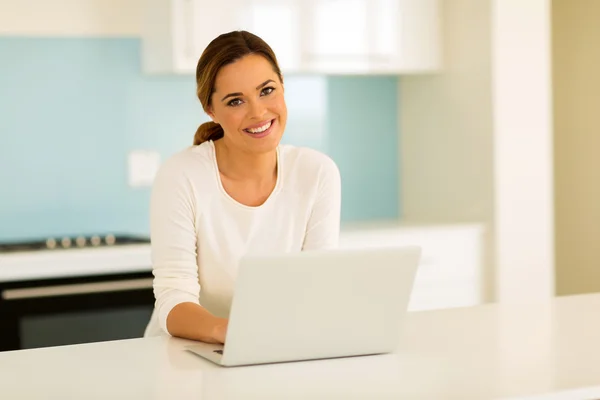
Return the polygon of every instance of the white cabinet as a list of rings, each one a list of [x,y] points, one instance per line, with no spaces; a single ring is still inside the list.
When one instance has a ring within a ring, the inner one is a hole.
[[[296,72],[300,70],[301,52],[301,39],[300,9],[298,0],[228,0],[224,1],[206,0],[149,0],[144,11],[142,59],[143,72],[151,74],[158,73],[195,74],[197,63],[203,51],[214,38],[223,33],[235,30],[246,30],[259,36],[266,41],[275,53],[281,68],[287,72]]]
[[[250,19],[246,25],[246,30],[255,34],[265,40],[273,50],[277,58],[281,69],[286,72],[301,72],[302,54],[301,55],[302,42],[302,28],[301,13],[302,9],[298,0],[247,0]]]
[[[422,246],[422,255],[409,306],[410,311],[471,306],[484,303],[484,265],[485,231],[481,225],[449,225],[445,226],[398,226],[381,228],[360,228],[343,230],[340,239],[341,248],[382,247],[412,245]]]
[[[438,0],[304,0],[306,16],[303,34],[305,39],[303,50],[303,67],[309,71],[337,74],[394,74],[428,72],[435,71],[440,68],[440,13]]]
[[[439,0],[228,0],[224,1],[206,0],[148,0],[144,9],[142,60],[144,73],[195,73],[198,59],[209,42],[222,33],[234,30],[247,30],[263,38],[274,50],[284,73],[359,74],[393,74],[431,72],[440,68],[440,39]]]

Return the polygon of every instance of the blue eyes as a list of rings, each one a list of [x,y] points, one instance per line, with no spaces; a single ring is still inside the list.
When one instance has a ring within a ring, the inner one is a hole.
[[[276,89],[273,87],[266,87],[261,90],[260,96],[267,96],[271,94]],[[227,103],[227,106],[233,107],[237,107],[243,103],[241,99],[237,98],[233,99]]]

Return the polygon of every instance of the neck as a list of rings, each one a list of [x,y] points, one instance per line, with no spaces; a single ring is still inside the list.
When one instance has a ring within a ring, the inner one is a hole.
[[[233,146],[228,145],[225,138],[223,138],[214,142],[217,162],[220,173],[231,179],[238,180],[246,180],[261,181],[271,179],[277,174],[277,156],[276,149],[270,152],[257,154],[247,152],[237,149]]]

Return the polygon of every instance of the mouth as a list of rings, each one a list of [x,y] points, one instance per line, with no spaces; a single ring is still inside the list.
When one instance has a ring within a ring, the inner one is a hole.
[[[245,133],[254,138],[262,138],[269,135],[273,129],[273,127],[275,124],[275,119],[271,119],[262,124],[258,126],[255,126],[251,128],[247,128],[243,130]]]

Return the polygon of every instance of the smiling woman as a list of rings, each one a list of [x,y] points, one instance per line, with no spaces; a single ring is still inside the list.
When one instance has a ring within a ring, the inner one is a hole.
[[[251,54],[232,64],[222,67],[217,76],[213,97],[219,100],[214,102],[207,107],[207,113],[216,124],[220,125],[224,133],[224,140],[217,145],[223,144],[227,147],[232,147],[252,153],[263,152],[271,152],[275,149],[282,137],[286,122],[287,116],[283,85],[270,63],[261,55]]]
[[[198,145],[208,140],[217,140],[228,134],[224,142],[240,146],[250,146],[247,150],[260,148],[264,150],[272,150],[279,142],[285,128],[287,113],[283,91],[283,77],[275,55],[270,47],[257,36],[245,31],[235,32],[221,35],[210,43],[199,60],[196,72],[197,94],[204,110],[213,120],[198,127],[193,144]],[[270,136],[267,143],[246,140],[250,137],[255,139]]]
[[[155,178],[151,202],[151,236],[154,282],[155,308],[145,336],[165,334],[207,342],[224,343],[238,262],[244,255],[302,251],[336,247],[340,230],[341,182],[339,170],[331,158],[313,149],[280,144],[287,122],[283,77],[275,55],[269,45],[257,36],[245,31],[235,31],[220,35],[210,43],[201,56],[196,71],[197,94],[203,109],[212,120],[198,127],[192,146],[176,154],[164,163]]]

